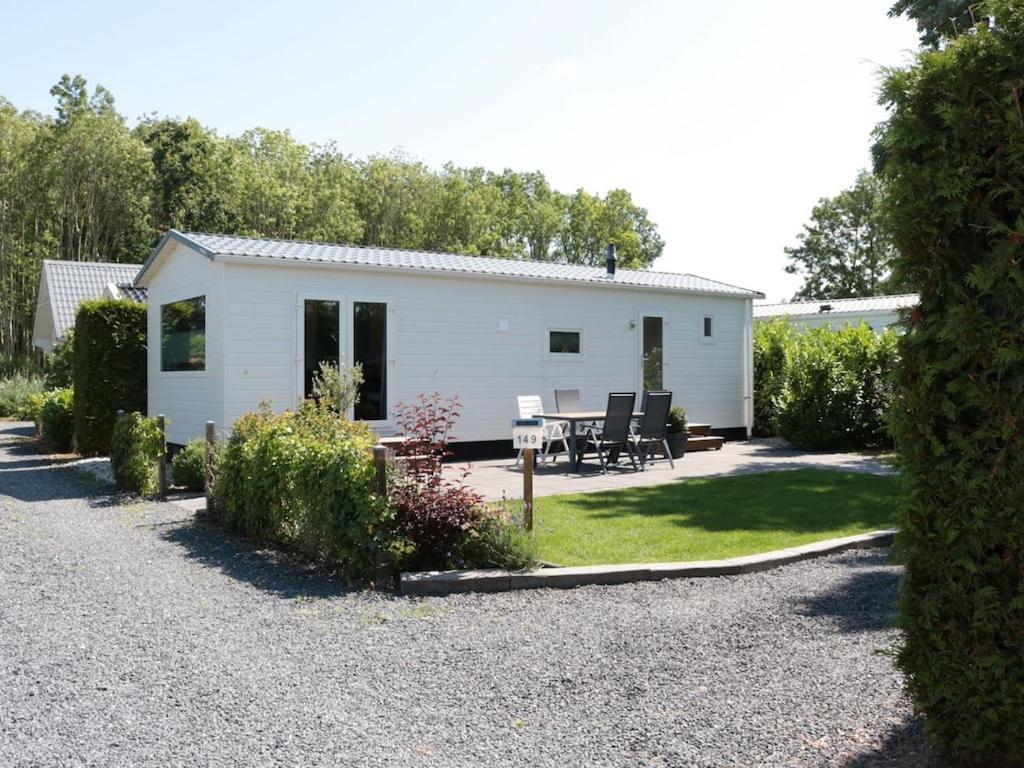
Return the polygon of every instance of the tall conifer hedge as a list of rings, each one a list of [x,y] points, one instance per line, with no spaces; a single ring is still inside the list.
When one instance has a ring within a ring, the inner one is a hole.
[[[901,450],[905,479],[898,549],[906,565],[900,613],[906,639],[898,658],[910,691],[934,738],[961,765],[1024,766],[1024,268],[1024,9],[1008,0],[989,4],[996,25],[957,38],[940,51],[921,54],[909,68],[888,72],[881,96],[892,112],[875,145],[877,165],[889,182],[896,241],[901,254],[898,267],[919,290],[921,301],[902,340],[894,434]]]
[[[82,303],[77,311],[73,355],[74,402],[76,446],[81,455],[108,455],[117,410],[145,412],[147,403],[146,305],[124,300],[100,299]]]

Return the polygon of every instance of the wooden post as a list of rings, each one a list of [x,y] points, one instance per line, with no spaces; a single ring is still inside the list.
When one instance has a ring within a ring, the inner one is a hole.
[[[215,424],[212,420],[205,423],[205,459],[204,486],[206,497],[206,511],[208,515],[212,512],[212,481],[213,465],[215,453]]]
[[[382,498],[386,496],[387,492],[386,459],[387,450],[384,445],[378,444],[373,447],[373,460],[376,473],[376,491]]]
[[[524,526],[527,531],[532,531],[533,527],[533,473],[535,449],[527,448],[523,452],[523,460],[524,470],[523,475],[524,519]]]
[[[160,445],[158,457],[158,479],[159,495],[166,496],[168,490],[167,467],[167,453],[166,432],[165,428],[166,424],[165,417],[162,413],[157,416],[157,423],[160,434]]]

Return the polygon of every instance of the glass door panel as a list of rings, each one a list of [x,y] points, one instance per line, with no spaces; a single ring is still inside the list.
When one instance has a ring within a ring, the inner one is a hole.
[[[663,319],[659,316],[643,316],[642,321],[642,382],[644,390],[658,390],[663,389]]]
[[[353,352],[353,364],[362,365],[363,381],[359,388],[359,397],[354,409],[355,419],[374,421],[386,420],[388,408],[387,395],[387,304],[380,302],[358,302],[353,302],[352,348]]]
[[[304,376],[304,397],[308,398],[312,396],[314,375],[319,371],[321,364],[338,366],[340,361],[340,301],[304,300],[304,347],[303,354]]]

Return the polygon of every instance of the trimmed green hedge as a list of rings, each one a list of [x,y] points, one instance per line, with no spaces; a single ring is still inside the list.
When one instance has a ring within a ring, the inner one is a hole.
[[[136,411],[127,413],[116,419],[111,440],[111,466],[115,481],[120,488],[145,496],[155,495],[159,491],[158,474],[159,461],[163,454],[163,438],[156,418],[148,418]]]
[[[147,402],[146,308],[144,304],[114,299],[101,299],[81,303],[77,312],[73,350],[73,373],[75,396],[75,429],[78,452],[85,456],[104,455],[110,452],[112,431],[118,410],[145,412]]]
[[[888,415],[893,399],[893,373],[898,361],[895,330],[877,334],[865,324],[834,329],[828,326],[798,331],[783,318],[756,325],[754,336],[755,433],[759,436],[781,435],[795,446],[806,450],[852,450],[892,446],[888,428]]]
[[[62,452],[71,451],[73,447],[74,431],[73,389],[67,388],[50,391],[44,394],[37,419],[39,433],[44,442],[52,449]]]
[[[787,355],[792,345],[797,330],[784,318],[775,318],[769,321],[755,323],[754,331],[754,417],[753,434],[760,437],[779,435],[779,414],[782,407],[786,381],[785,372]]]
[[[226,526],[259,540],[279,544],[340,568],[348,576],[359,578],[372,576],[377,554],[390,546],[389,530],[391,514],[385,500],[376,493],[372,449],[375,439],[367,424],[337,418],[326,409],[307,402],[299,411],[275,415],[268,410],[247,414],[237,421],[219,464],[214,490],[214,508]]]
[[[973,8],[976,19],[992,15],[996,26],[951,40],[943,50],[920,55],[909,68],[889,71],[881,92],[892,113],[875,150],[889,188],[894,239],[900,253],[895,267],[917,287],[920,299],[907,334],[901,340],[897,404],[893,425],[905,480],[896,550],[905,567],[901,595],[902,648],[897,658],[911,695],[932,737],[950,756],[950,765],[1024,766],[1024,77],[1024,19],[1019,2],[999,1]]]
[[[848,450],[891,446],[887,420],[893,394],[892,375],[896,362],[896,334],[892,330],[878,335],[865,324],[833,330],[827,327],[810,329],[793,337],[786,356],[785,379],[778,418],[780,432],[792,445],[809,450]]]

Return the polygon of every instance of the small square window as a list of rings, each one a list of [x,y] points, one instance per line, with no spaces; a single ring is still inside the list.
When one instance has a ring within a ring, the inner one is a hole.
[[[704,316],[702,322],[702,334],[705,339],[709,339],[713,338],[713,316]]]
[[[581,332],[577,331],[559,330],[551,330],[549,333],[549,353],[554,354],[580,354],[581,350]]]
[[[161,305],[161,370],[166,372],[183,371],[205,371],[205,295]]]

